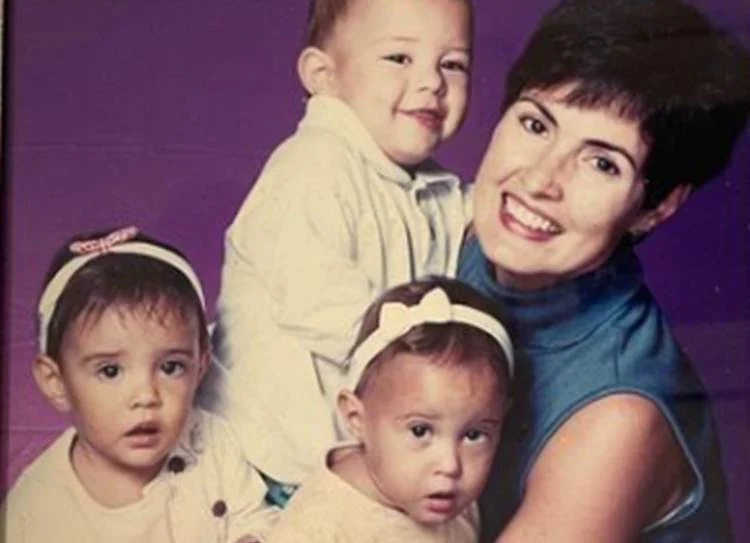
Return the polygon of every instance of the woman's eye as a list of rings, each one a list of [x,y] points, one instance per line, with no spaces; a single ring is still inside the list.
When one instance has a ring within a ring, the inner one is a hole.
[[[409,56],[405,54],[400,54],[399,53],[395,54],[385,55],[384,59],[397,64],[407,64],[410,60]]]
[[[162,371],[167,375],[172,376],[177,376],[181,375],[185,372],[186,368],[186,363],[179,361],[167,361],[161,364]]]
[[[100,366],[97,370],[97,374],[105,380],[111,380],[116,378],[122,371],[119,365],[110,363]]]
[[[592,159],[592,163],[595,169],[606,174],[611,176],[615,176],[620,174],[620,169],[615,162],[605,157],[597,156]]]
[[[535,117],[526,115],[520,116],[520,122],[525,130],[530,133],[539,135],[544,134],[547,130],[546,125],[542,121]]]
[[[426,424],[415,424],[410,427],[410,431],[412,435],[418,438],[422,438],[426,436],[430,433],[431,428]]]

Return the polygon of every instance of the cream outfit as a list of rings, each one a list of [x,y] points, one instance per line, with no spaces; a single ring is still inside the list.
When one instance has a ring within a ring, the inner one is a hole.
[[[235,542],[243,536],[251,535],[263,541],[279,512],[263,504],[266,488],[258,473],[245,461],[226,423],[215,417],[199,410],[195,410],[178,444],[168,458],[160,474],[144,488],[142,499],[132,504],[118,508],[108,508],[95,501],[78,480],[70,460],[70,452],[76,435],[75,428],[69,428],[25,470],[8,496],[3,511],[6,541],[17,543],[37,543],[48,541],[67,543],[196,543]]]
[[[219,366],[201,394],[205,405],[220,411],[234,427],[249,460],[262,471],[280,482],[298,483],[311,473],[328,445],[341,437],[334,422],[333,405],[346,371],[345,358],[353,342],[364,310],[385,289],[430,274],[454,276],[463,233],[468,221],[467,196],[457,177],[430,162],[411,175],[387,158],[346,103],[330,97],[312,97],[296,133],[276,149],[227,232],[221,290],[218,303],[219,321],[217,335]]]
[[[332,472],[325,463],[318,471],[302,484],[290,501],[268,539],[268,543],[470,543],[478,541],[479,518],[477,505],[473,504],[449,522],[430,527],[420,525],[404,514],[371,499]]]

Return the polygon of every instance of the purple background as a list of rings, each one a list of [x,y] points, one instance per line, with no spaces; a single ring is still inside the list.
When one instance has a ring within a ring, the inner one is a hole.
[[[293,129],[303,109],[303,96],[293,71],[306,9],[303,0],[157,0],[125,2],[121,0],[17,0],[6,23],[9,34],[8,155],[11,206],[8,234],[10,295],[4,357],[9,394],[2,441],[9,446],[8,475],[11,481],[65,424],[35,389],[28,369],[35,351],[34,306],[49,259],[60,243],[75,232],[131,223],[182,248],[194,262],[212,301],[217,293],[224,231],[270,150]],[[682,212],[644,243],[641,250],[651,284],[715,397],[738,541],[750,541],[750,471],[745,464],[750,456],[750,252],[750,162],[750,135],[745,134],[726,173],[689,202]],[[553,0],[529,0],[522,2],[477,1],[476,61],[472,102],[464,129],[439,152],[442,161],[471,180],[497,116],[504,74],[542,12],[553,4]],[[717,21],[750,43],[750,11],[746,0],[701,0]]]

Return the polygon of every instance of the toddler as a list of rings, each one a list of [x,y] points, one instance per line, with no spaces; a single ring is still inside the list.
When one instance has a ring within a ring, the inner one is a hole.
[[[38,307],[40,352],[33,364],[33,375],[40,390],[55,409],[70,416],[73,424],[24,472],[5,500],[6,539],[15,543],[50,541],[75,542],[260,542],[275,517],[275,510],[263,505],[266,488],[258,473],[247,463],[226,424],[207,413],[191,407],[194,394],[210,358],[201,285],[190,264],[176,250],[139,235],[133,226],[91,239],[77,240],[62,249],[54,260]]]
[[[350,359],[349,372],[350,386],[340,392],[338,399],[339,414],[355,442],[340,444],[329,451],[320,470],[308,479],[294,495],[269,541],[276,542],[472,542],[478,539],[478,513],[474,501],[483,489],[500,437],[504,414],[508,408],[513,356],[508,335],[484,299],[469,287],[450,279],[431,279],[393,288],[380,297],[367,312]]]
[[[233,425],[249,459],[269,478],[286,483],[298,483],[311,472],[327,445],[338,437],[333,415],[344,358],[353,341],[364,309],[385,289],[429,274],[454,275],[467,216],[459,177],[440,168],[430,157],[439,144],[454,134],[463,119],[467,100],[471,59],[471,8],[469,0],[315,0],[311,5],[306,48],[298,55],[298,75],[309,96],[305,115],[294,134],[275,150],[227,232],[218,310],[217,354],[221,363],[201,394],[206,405],[221,412]]]

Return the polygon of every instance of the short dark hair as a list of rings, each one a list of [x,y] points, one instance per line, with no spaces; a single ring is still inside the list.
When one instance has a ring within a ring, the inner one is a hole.
[[[137,254],[110,252],[92,259],[75,272],[63,289],[56,303],[46,331],[46,344],[39,347],[52,358],[59,361],[60,350],[67,331],[80,317],[98,319],[105,310],[113,306],[142,309],[148,312],[173,312],[184,319],[196,317],[200,335],[199,342],[202,353],[208,349],[208,334],[205,315],[200,298],[188,278],[177,268],[153,257]],[[76,235],[55,254],[45,279],[45,287],[64,265],[78,255],[70,250],[70,244],[76,241],[103,238],[117,229]],[[171,251],[183,258],[182,254],[173,247],[139,233],[131,240],[149,243]]]
[[[584,107],[616,107],[623,117],[639,121],[651,148],[643,172],[648,181],[644,206],[652,209],[680,183],[698,187],[717,175],[725,168],[735,143],[745,126],[750,108],[750,56],[741,43],[716,27],[696,8],[679,0],[563,0],[544,17],[508,74],[503,108],[507,108],[526,90],[547,90],[571,83],[572,89],[565,98],[566,104]]]
[[[311,46],[323,48],[333,32],[335,25],[355,0],[310,0],[307,21],[305,29],[305,46]]]
[[[381,368],[399,354],[406,353],[428,357],[437,364],[441,363],[458,365],[484,363],[490,365],[498,378],[498,383],[509,394],[510,386],[505,386],[510,380],[508,361],[505,353],[496,340],[487,333],[471,325],[454,322],[440,323],[426,323],[415,326],[384,348],[365,368],[354,391],[360,398],[376,378]],[[350,357],[362,342],[378,328],[380,311],[384,303],[400,302],[407,306],[417,305],[426,293],[437,287],[445,291],[452,303],[466,305],[483,312],[502,322],[500,314],[494,305],[473,288],[457,280],[441,277],[430,277],[388,289],[366,309],[356,341],[350,352]]]
[[[304,45],[323,48],[333,33],[335,26],[357,0],[309,0],[307,20],[305,28]],[[472,3],[470,0],[464,0],[471,13]]]

